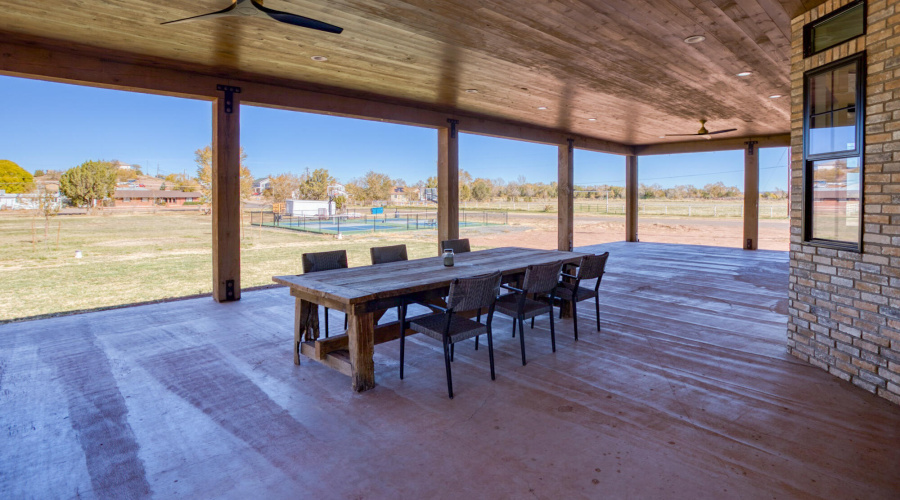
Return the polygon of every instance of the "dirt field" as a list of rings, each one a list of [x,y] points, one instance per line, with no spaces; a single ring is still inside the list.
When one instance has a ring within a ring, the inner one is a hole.
[[[742,247],[743,234],[743,223],[741,219],[681,218],[644,217],[639,219],[638,235],[641,242],[674,243],[709,246]],[[464,230],[462,236],[471,238],[473,245],[481,247],[522,246],[550,249],[557,248],[557,223],[556,214],[520,214],[510,213],[510,227],[502,228]],[[621,241],[625,239],[624,217],[577,215],[575,219],[574,245],[579,246]],[[789,247],[789,220],[765,220],[760,222],[759,233],[759,249],[788,251]]]
[[[144,213],[58,216],[52,219],[45,233],[43,220],[20,214],[0,213],[0,321],[71,311],[102,308],[211,292],[211,219],[195,213],[160,213]],[[300,273],[300,256],[303,252],[347,249],[351,266],[369,265],[369,247],[407,243],[410,259],[436,255],[436,230],[349,235],[340,240],[330,236],[245,226],[242,244],[242,287],[272,285],[272,275]],[[640,241],[740,247],[742,238],[741,219],[655,219],[643,218],[639,230]],[[510,213],[510,225],[464,229],[460,236],[471,238],[474,249],[507,246],[556,249],[556,214]],[[624,240],[624,217],[578,215],[576,219],[575,246]],[[761,225],[761,249],[788,250],[788,221],[764,221]]]

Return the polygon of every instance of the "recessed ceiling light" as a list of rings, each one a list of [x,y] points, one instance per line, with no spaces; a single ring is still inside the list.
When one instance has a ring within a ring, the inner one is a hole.
[[[545,106],[540,106],[536,108],[539,110],[545,110],[549,109]]]
[[[473,94],[478,93],[478,90],[476,89],[466,89],[465,92],[468,93]]]
[[[693,35],[695,36],[690,36],[684,39],[684,42],[688,44],[695,44],[700,43],[706,40],[706,37],[701,35]]]
[[[769,96],[770,99],[776,99],[782,97],[784,97],[780,94],[774,94]]]
[[[590,118],[589,117],[588,121],[594,122],[598,120],[595,118]]]
[[[328,61],[328,58],[326,56],[316,55],[317,56],[312,56],[311,58],[313,61],[322,62]]]
[[[752,75],[752,72],[748,71],[744,71],[744,72],[737,73],[736,76],[741,77],[746,77]]]

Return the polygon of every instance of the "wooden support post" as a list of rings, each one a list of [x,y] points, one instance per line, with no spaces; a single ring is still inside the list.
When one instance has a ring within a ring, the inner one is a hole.
[[[573,251],[574,220],[573,216],[574,208],[574,186],[573,182],[574,170],[574,139],[568,139],[567,144],[558,146],[558,251]]]
[[[240,121],[239,88],[219,85],[219,91],[225,95],[216,98],[213,108],[212,171],[212,243],[213,265],[213,298],[219,302],[240,300]]]
[[[747,141],[744,153],[744,167],[745,179],[744,186],[743,243],[743,249],[754,250],[758,249],[759,213],[759,149],[756,141]]]
[[[638,157],[633,155],[628,155],[626,158],[626,205],[625,209],[626,227],[626,241],[631,242],[635,242],[639,241],[638,236]]]
[[[440,241],[459,238],[459,161],[457,120],[448,119],[448,127],[438,128],[438,174],[437,178],[438,186],[438,247],[440,246]],[[438,254],[443,250],[438,248]]]
[[[348,322],[349,352],[351,368],[352,389],[357,392],[362,392],[374,388],[375,384],[374,365],[374,318],[372,312],[366,312],[360,307],[352,307],[348,314]]]

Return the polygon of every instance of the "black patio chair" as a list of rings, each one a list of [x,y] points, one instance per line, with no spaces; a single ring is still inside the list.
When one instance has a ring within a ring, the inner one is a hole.
[[[407,248],[405,244],[404,244],[390,246],[374,247],[370,248],[370,252],[372,263],[373,265],[408,260]]]
[[[453,250],[454,254],[465,253],[471,251],[470,244],[468,239],[452,239],[450,240],[445,240],[441,241],[441,250],[449,249]]]
[[[495,305],[501,282],[501,272],[467,278],[456,278],[451,282],[446,308],[434,305],[427,305],[436,312],[415,317],[410,319],[406,319],[407,303],[401,305],[400,370],[400,379],[404,377],[405,337],[407,328],[423,334],[442,342],[443,347],[449,397],[453,398],[451,366],[453,345],[457,342],[483,334],[487,334],[491,375],[491,379],[495,380],[493,349],[491,324]],[[488,311],[485,323],[462,317],[461,313],[478,310],[486,307]]]
[[[553,318],[553,308],[554,292],[558,284],[562,266],[562,260],[552,263],[528,266],[521,289],[506,285],[502,287],[513,292],[501,296],[497,301],[496,310],[501,313],[513,318],[513,336],[515,336],[517,322],[519,326],[522,361],[523,367],[526,363],[524,335],[524,320],[543,314],[549,314],[552,350],[556,352],[555,339],[555,330]]]
[[[390,246],[376,247],[370,247],[370,254],[373,265],[402,261],[408,261],[407,246],[404,244]],[[397,309],[398,319],[400,315],[400,307],[399,305]]]
[[[577,302],[594,297],[597,322],[597,331],[600,332],[600,316],[599,295],[598,291],[609,255],[609,251],[599,255],[584,256],[578,265],[578,269],[576,275],[561,273],[564,278],[557,287],[555,295],[557,299],[571,302],[574,326],[574,338],[578,340],[577,313]],[[593,289],[580,286],[582,281],[596,279]],[[560,318],[563,312],[560,308]]]
[[[346,250],[329,251],[310,253],[305,253],[301,255],[303,273],[305,274],[336,269],[348,268],[348,262]],[[325,337],[328,338],[329,330],[328,307],[325,307]],[[347,330],[348,320],[345,313],[344,329]]]

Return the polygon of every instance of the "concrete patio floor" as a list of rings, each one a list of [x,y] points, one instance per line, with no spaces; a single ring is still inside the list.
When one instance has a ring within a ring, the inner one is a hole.
[[[440,344],[419,335],[409,338],[405,381],[398,380],[399,343],[376,346],[376,389],[360,394],[351,392],[349,378],[303,357],[301,367],[292,364],[293,301],[285,288],[247,292],[238,303],[221,304],[202,298],[11,324],[0,326],[0,498],[246,498],[259,495],[274,498],[900,498],[900,408],[789,356],[785,349],[787,253],[678,245],[613,243],[586,248],[611,253],[601,301],[602,333],[595,332],[593,305],[579,308],[579,342],[572,339],[572,320],[557,321],[557,353],[551,353],[547,317],[526,333],[529,365],[520,365],[519,341],[510,337],[511,320],[499,315],[494,319],[497,381],[489,380],[487,350],[459,344],[453,366],[455,399],[448,400]],[[336,313],[331,328],[343,324]]]

